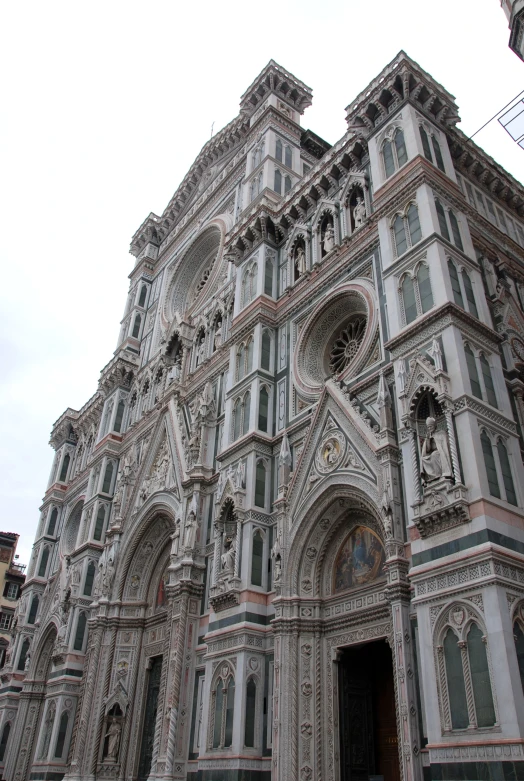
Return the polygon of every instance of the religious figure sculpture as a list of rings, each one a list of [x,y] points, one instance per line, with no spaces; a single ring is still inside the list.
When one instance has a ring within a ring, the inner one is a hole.
[[[184,544],[184,548],[192,550],[194,547],[196,539],[196,530],[197,528],[196,515],[193,509],[189,512],[186,521]]]
[[[30,665],[31,657],[30,653],[27,653],[24,666],[24,671],[28,671]]]
[[[218,320],[215,327],[214,342],[214,349],[215,351],[221,346],[222,342],[222,320]]]
[[[119,747],[122,728],[120,723],[114,719],[110,724],[105,736],[108,740],[106,758],[116,762],[118,754]]]
[[[241,489],[245,487],[245,474],[246,466],[244,461],[240,460],[237,465],[234,475],[234,483],[235,489]]]
[[[200,342],[198,347],[197,360],[197,364],[195,365],[199,366],[204,362],[205,358],[205,336],[203,335],[200,340]]]
[[[295,253],[294,264],[299,276],[302,276],[306,271],[306,257],[304,248],[300,243],[296,249]]]
[[[329,222],[326,227],[324,234],[323,241],[323,246],[324,254],[328,254],[334,247],[334,231],[333,226],[331,222]]]
[[[356,200],[356,204],[353,210],[353,215],[355,230],[362,226],[366,219],[366,207],[363,198],[359,195]]]
[[[422,445],[421,460],[421,475],[423,483],[425,484],[443,477],[451,479],[453,475],[451,464],[448,441],[446,432],[436,430],[436,420],[432,417],[428,417],[426,421],[427,433]]]
[[[175,524],[175,530],[172,535],[171,540],[172,538],[171,555],[177,556],[179,551],[180,538],[181,528],[180,530],[181,522],[180,518],[177,518]]]
[[[271,553],[274,562],[273,567],[273,578],[274,582],[278,582],[281,578],[281,553],[280,536],[280,532],[278,532]]]
[[[181,356],[179,352],[175,358],[174,364],[171,367],[168,373],[167,378],[167,385],[169,385],[175,381],[179,381],[181,376]]]
[[[221,557],[222,570],[225,572],[234,572],[235,559],[234,538],[230,537],[227,537],[224,543],[225,550]]]
[[[55,717],[55,708],[53,703],[51,703],[48,709],[44,725],[44,733],[40,750],[38,757],[40,759],[46,759],[48,754],[52,730]]]

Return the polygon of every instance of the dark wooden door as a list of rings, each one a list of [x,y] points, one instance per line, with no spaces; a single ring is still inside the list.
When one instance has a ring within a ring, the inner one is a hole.
[[[340,680],[339,690],[340,698],[340,735],[341,781],[368,781],[370,775],[374,773],[374,748],[372,698],[371,684],[366,671],[361,669],[360,665],[352,664],[352,657],[345,657],[340,664],[339,676]]]
[[[158,656],[153,658],[150,669],[147,673],[148,677],[145,710],[143,722],[143,729],[138,776],[138,781],[146,781],[150,773],[152,760],[155,728],[162,663],[163,656]]]
[[[398,746],[392,659],[390,649],[383,640],[344,650],[339,665],[340,739],[340,781],[368,781],[376,778],[385,781],[401,781]]]

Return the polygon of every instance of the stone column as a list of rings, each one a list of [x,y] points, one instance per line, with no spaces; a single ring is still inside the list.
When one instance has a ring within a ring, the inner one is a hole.
[[[462,483],[455,434],[453,423],[452,411],[450,403],[445,403],[445,412],[447,431],[454,478],[456,483]]]
[[[393,657],[398,726],[399,750],[403,781],[418,781],[422,776],[422,770],[420,754],[420,739],[418,725],[418,712],[415,682],[415,663],[410,621],[410,591],[407,575],[409,564],[407,560],[399,558],[387,560],[388,584],[385,595],[391,606],[392,625],[391,642]]]

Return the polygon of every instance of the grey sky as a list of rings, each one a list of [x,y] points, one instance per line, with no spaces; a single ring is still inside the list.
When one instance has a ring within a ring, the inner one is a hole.
[[[213,128],[217,131],[237,114],[240,95],[271,57],[314,89],[314,102],[302,123],[333,144],[345,131],[344,108],[402,48],[458,98],[464,132],[471,134],[524,87],[524,66],[507,47],[509,32],[499,0],[346,0],[267,2],[188,2],[97,0],[87,3],[29,1],[18,3],[3,2],[0,9],[2,90],[0,131],[2,240],[0,247],[3,283],[0,288],[0,455],[1,529],[21,533],[19,554],[27,562],[53,455],[47,442],[52,424],[67,406],[78,408],[96,391],[99,371],[112,358],[133,260],[127,252],[131,236],[150,211],[160,214]],[[518,180],[524,175],[524,153],[495,122],[475,140]]]

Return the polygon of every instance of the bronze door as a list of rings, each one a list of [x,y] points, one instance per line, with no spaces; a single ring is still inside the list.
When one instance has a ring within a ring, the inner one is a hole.
[[[143,729],[138,776],[138,781],[146,781],[149,775],[151,768],[158,701],[162,663],[163,656],[157,656],[152,659],[151,667],[148,672],[148,678],[145,710],[143,722]]]

